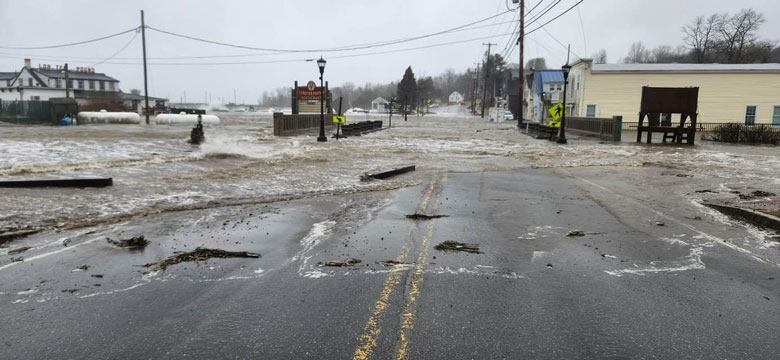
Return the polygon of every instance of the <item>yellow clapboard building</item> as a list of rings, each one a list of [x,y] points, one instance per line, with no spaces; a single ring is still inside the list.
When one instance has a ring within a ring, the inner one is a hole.
[[[622,116],[624,122],[634,122],[638,120],[642,87],[699,87],[698,112],[698,123],[731,123],[780,124],[780,64],[594,64],[590,59],[583,59],[573,64],[570,72],[567,97],[567,107],[573,116],[606,118],[614,116]]]

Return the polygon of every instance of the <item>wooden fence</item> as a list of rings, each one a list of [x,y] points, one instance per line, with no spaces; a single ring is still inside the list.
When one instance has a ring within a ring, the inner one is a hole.
[[[622,129],[623,129],[621,116],[616,116],[612,118],[596,118],[574,117],[566,117],[566,130],[571,131],[595,135],[604,140],[617,141],[621,141]]]
[[[318,130],[320,125],[320,114],[293,114],[273,113],[273,127],[275,136],[291,136],[298,135]],[[325,125],[326,131],[331,131],[336,127],[332,120],[333,114],[325,114]]]

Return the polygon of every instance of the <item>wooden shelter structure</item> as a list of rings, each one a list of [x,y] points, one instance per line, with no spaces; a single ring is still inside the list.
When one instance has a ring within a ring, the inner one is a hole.
[[[652,132],[664,133],[662,139],[665,144],[668,138],[674,143],[680,144],[684,141],[688,144],[693,145],[695,141],[699,87],[672,88],[668,87],[652,87],[644,86],[642,92],[641,105],[637,130],[637,142],[641,142],[642,133],[647,132],[647,143],[652,143]],[[680,122],[675,127],[672,122],[672,114],[680,114]],[[648,120],[648,125],[643,124],[646,116]],[[691,121],[685,126],[689,117]]]

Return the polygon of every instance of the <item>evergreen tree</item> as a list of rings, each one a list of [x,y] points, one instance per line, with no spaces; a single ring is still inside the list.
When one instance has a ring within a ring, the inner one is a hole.
[[[408,96],[408,100],[410,104],[416,103],[417,97],[417,83],[413,71],[410,65],[406,70],[400,83],[398,84],[396,93],[398,101],[403,102],[405,96]]]

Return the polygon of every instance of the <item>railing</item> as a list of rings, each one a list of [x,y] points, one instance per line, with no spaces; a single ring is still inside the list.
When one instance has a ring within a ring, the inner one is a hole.
[[[585,133],[598,136],[600,138],[612,141],[620,141],[622,133],[623,125],[621,116],[616,116],[612,118],[597,118],[567,117],[566,120],[566,130]]]
[[[293,114],[273,113],[273,127],[275,136],[290,136],[297,135],[319,129],[320,123],[320,114],[307,114],[303,115],[299,114],[291,115]],[[333,114],[325,114],[325,128],[330,130],[335,126],[331,120]]]
[[[780,124],[758,124],[746,125],[742,123],[733,122],[731,123],[697,123],[696,127],[696,131],[704,133],[707,132],[711,132],[719,126],[724,125],[733,124],[740,125],[748,127],[754,127],[765,126],[771,128],[774,132],[776,128],[780,132]],[[638,126],[638,122],[622,122],[622,130],[636,131]],[[691,123],[686,122],[687,125]]]

